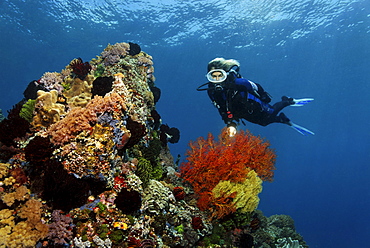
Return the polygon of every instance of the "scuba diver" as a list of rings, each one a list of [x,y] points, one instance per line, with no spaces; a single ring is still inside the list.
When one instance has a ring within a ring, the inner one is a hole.
[[[206,90],[212,102],[219,112],[223,120],[227,126],[229,135],[231,136],[235,135],[237,126],[240,121],[245,125],[243,119],[259,125],[266,126],[272,123],[281,123],[286,124],[293,128],[300,133],[304,135],[310,134],[314,135],[313,132],[292,122],[285,114],[279,112],[284,108],[288,106],[302,106],[314,100],[313,98],[295,99],[286,96],[282,96],[282,100],[270,106],[271,97],[260,85],[249,80],[242,78],[239,72],[239,62],[233,59],[216,58],[209,62],[207,67],[208,73],[206,75],[208,82],[198,87],[197,90],[202,92]]]

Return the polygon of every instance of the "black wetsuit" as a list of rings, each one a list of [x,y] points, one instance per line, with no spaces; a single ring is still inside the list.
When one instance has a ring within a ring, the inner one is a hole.
[[[207,91],[210,98],[218,110],[222,118],[227,125],[234,121],[238,122],[242,119],[264,126],[274,123],[280,123],[289,124],[290,120],[282,113],[278,114],[283,108],[292,104],[292,98],[282,97],[283,100],[272,105],[270,105],[271,99],[268,93],[264,91],[260,85],[243,78],[236,78],[219,84],[209,83]]]

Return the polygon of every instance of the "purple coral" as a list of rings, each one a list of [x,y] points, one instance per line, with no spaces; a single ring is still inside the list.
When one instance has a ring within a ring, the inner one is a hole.
[[[122,42],[124,43],[117,43],[114,45],[110,45],[101,53],[101,57],[102,55],[104,65],[107,66],[112,65],[116,63],[122,58],[126,56],[129,52],[130,48],[130,45],[127,43]]]
[[[61,74],[56,72],[47,72],[43,74],[43,75],[37,82],[38,84],[43,86],[43,87],[49,91],[53,90],[53,89],[58,91],[59,94],[61,94],[63,90],[63,85],[62,87],[63,79],[63,78]]]
[[[52,214],[52,218],[53,222],[49,225],[49,232],[47,236],[47,238],[51,239],[53,240],[55,244],[68,244],[68,240],[72,240],[73,236],[72,228],[73,228],[72,218],[66,215],[62,215],[60,210],[54,210]]]

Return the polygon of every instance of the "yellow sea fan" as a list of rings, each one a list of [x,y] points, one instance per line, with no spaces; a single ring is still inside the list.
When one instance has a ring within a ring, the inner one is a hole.
[[[258,195],[262,190],[262,181],[254,170],[251,170],[247,175],[246,179],[240,183],[236,183],[228,181],[221,181],[216,185],[212,191],[212,195],[214,199],[222,197],[224,198],[228,197],[233,196],[233,200],[232,203],[235,209],[239,209],[243,212],[251,212],[256,209],[259,203],[259,199]]]

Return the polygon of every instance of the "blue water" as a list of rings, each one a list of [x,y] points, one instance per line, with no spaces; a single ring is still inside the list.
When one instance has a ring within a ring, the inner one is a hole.
[[[315,248],[328,248],[369,247],[370,222],[370,108],[370,2],[366,0],[248,0],[208,0],[154,0],[118,1],[110,0],[54,1],[1,0],[0,5],[0,58],[1,78],[0,109],[8,110],[22,98],[22,92],[30,81],[41,77],[44,72],[59,71],[74,58],[80,57],[87,61],[99,54],[108,43],[125,42],[136,42],[154,58],[156,85],[162,89],[162,97],[156,106],[164,122],[181,130],[181,142],[170,146],[172,153],[184,157],[188,142],[211,132],[216,135],[224,125],[205,93],[195,91],[196,87],[206,82],[204,77],[208,61],[216,57],[235,58],[241,62],[241,73],[244,77],[259,83],[278,101],[282,95],[297,97],[314,97],[316,101],[300,108],[290,108],[284,111],[293,121],[314,131],[317,135],[310,137],[302,136],[287,126],[275,124],[265,127],[247,123],[246,128],[270,141],[278,156],[274,182],[264,184],[259,207],[267,216],[274,214],[288,214],[294,218],[297,231],[303,235],[308,245]]]

